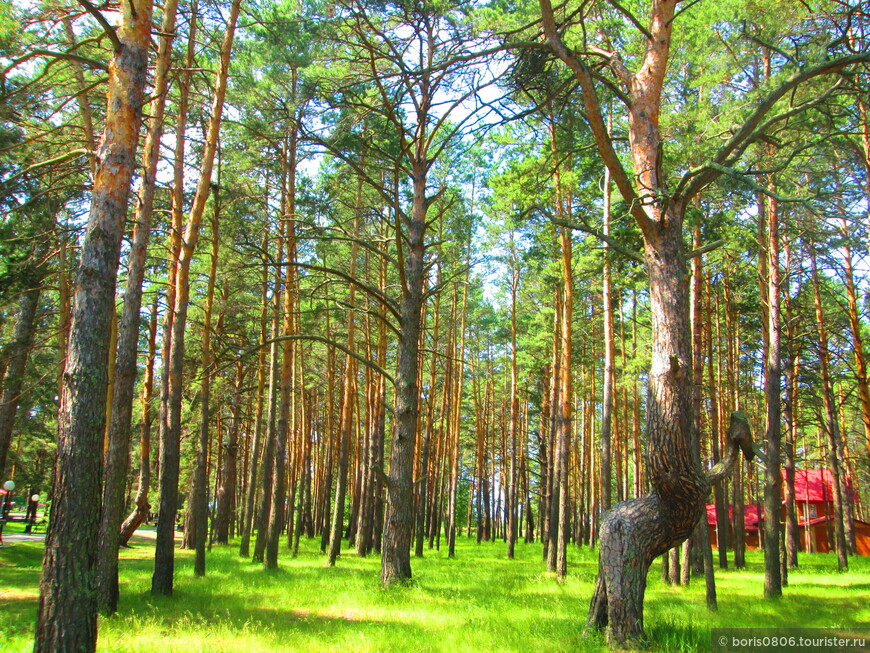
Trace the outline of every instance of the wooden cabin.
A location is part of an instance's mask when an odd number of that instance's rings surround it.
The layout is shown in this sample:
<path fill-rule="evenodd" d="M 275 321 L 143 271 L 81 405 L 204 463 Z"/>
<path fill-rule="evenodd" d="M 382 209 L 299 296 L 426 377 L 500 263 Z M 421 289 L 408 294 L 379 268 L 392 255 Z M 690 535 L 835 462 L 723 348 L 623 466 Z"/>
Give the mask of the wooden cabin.
<path fill-rule="evenodd" d="M 833 523 L 833 475 L 828 469 L 796 469 L 795 474 L 795 503 L 798 517 L 801 551 L 827 552 L 833 549 L 834 528 Z M 870 557 L 870 524 L 856 519 L 854 523 L 856 538 L 856 554 Z M 846 488 L 855 504 L 859 503 L 860 499 L 851 482 L 851 478 L 846 475 Z M 782 486 L 783 498 L 785 493 L 786 470 L 782 470 Z"/>
<path fill-rule="evenodd" d="M 834 548 L 833 505 L 833 476 L 828 469 L 797 469 L 795 473 L 795 500 L 798 516 L 801 551 L 828 552 Z M 763 526 L 764 515 L 760 505 L 746 504 L 744 510 L 744 524 L 746 535 L 746 549 L 754 549 L 759 547 L 759 526 Z M 856 554 L 863 556 L 870 556 L 870 523 L 855 519 L 854 523 L 856 538 Z M 718 547 L 715 504 L 707 504 L 707 519 L 712 547 Z M 846 482 L 847 490 L 856 505 L 861 500 L 852 485 L 851 480 L 847 475 Z M 785 478 L 786 470 L 782 470 L 782 486 L 783 498 L 785 493 Z M 728 505 L 729 520 L 733 522 L 733 505 Z M 782 521 L 785 515 L 785 505 L 783 500 Z"/>
<path fill-rule="evenodd" d="M 747 549 L 756 549 L 759 545 L 759 506 L 754 504 L 748 504 L 744 506 L 744 519 L 745 541 Z M 718 548 L 717 517 L 716 515 L 715 504 L 707 504 L 707 520 L 711 543 L 714 548 Z M 729 504 L 728 509 L 729 522 L 733 522 L 734 516 L 733 505 Z M 731 529 L 729 526 L 729 538 L 731 535 Z"/>

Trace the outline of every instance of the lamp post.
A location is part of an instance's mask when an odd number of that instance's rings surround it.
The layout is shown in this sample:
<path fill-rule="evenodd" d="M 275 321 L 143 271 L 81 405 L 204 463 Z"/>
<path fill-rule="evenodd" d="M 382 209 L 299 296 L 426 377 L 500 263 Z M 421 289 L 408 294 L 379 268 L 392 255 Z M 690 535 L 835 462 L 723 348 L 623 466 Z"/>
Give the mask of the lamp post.
<path fill-rule="evenodd" d="M 24 532 L 28 534 L 32 532 L 32 528 L 36 521 L 38 509 L 38 502 L 41 496 L 37 493 L 33 493 L 30 497 L 27 510 L 25 527 Z"/>
<path fill-rule="evenodd" d="M 11 510 L 11 501 L 12 493 L 16 486 L 15 482 L 12 480 L 7 480 L 3 485 L 3 489 L 7 492 L 4 498 L 4 502 L 2 514 L 3 519 L 8 519 L 9 513 Z"/>

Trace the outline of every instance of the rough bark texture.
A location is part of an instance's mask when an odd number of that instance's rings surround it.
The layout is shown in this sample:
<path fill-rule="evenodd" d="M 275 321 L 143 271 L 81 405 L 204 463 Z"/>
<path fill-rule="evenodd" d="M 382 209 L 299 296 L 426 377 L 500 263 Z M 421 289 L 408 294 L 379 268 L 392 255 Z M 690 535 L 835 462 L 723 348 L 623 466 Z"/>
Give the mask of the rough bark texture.
<path fill-rule="evenodd" d="M 662 237 L 656 242 L 647 242 L 646 259 L 649 278 L 653 328 L 652 366 L 649 385 L 648 428 L 649 448 L 647 467 L 651 485 L 651 495 L 619 504 L 604 517 L 601 525 L 599 578 L 589 617 L 589 625 L 608 626 L 608 641 L 620 645 L 643 638 L 643 598 L 647 571 L 653 559 L 684 540 L 703 514 L 705 500 L 710 487 L 690 454 L 690 441 L 692 425 L 691 392 L 691 350 L 687 276 L 679 246 L 680 241 L 666 230 L 681 228 L 679 216 L 670 216 L 670 221 L 662 223 Z"/>
<path fill-rule="evenodd" d="M 131 181 L 133 176 L 145 85 L 151 26 L 152 4 L 150 0 L 133 1 L 121 4 L 120 46 L 110 64 L 105 130 L 97 154 L 97 164 L 89 216 L 78 271 L 59 419 L 58 440 L 53 482 L 52 512 L 46 538 L 34 650 L 39 653 L 95 650 L 97 626 L 96 575 L 95 563 L 99 523 L 99 511 L 102 469 L 102 445 L 106 415 L 108 344 L 105 334 L 111 329 L 116 278 Z"/>

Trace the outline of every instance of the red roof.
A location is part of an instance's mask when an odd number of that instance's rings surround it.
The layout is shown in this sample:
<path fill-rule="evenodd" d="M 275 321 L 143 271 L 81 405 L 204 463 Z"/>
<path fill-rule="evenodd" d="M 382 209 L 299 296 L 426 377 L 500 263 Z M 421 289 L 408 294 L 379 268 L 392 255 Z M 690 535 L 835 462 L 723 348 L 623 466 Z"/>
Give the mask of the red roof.
<path fill-rule="evenodd" d="M 744 526 L 746 531 L 754 531 L 758 530 L 759 519 L 758 514 L 759 507 L 754 504 L 746 504 L 744 507 Z M 715 504 L 706 504 L 708 525 L 716 525 L 717 521 L 716 516 Z M 728 508 L 729 514 L 729 519 L 733 521 L 733 505 L 729 504 Z"/>
<path fill-rule="evenodd" d="M 826 469 L 795 469 L 795 502 L 822 502 L 833 501 L 833 492 L 832 488 L 833 478 L 832 473 Z M 854 490 L 849 476 L 847 474 L 846 479 L 847 489 L 851 492 L 853 500 L 858 500 L 858 495 Z M 786 470 L 782 469 L 782 476 L 784 482 L 786 477 Z"/>

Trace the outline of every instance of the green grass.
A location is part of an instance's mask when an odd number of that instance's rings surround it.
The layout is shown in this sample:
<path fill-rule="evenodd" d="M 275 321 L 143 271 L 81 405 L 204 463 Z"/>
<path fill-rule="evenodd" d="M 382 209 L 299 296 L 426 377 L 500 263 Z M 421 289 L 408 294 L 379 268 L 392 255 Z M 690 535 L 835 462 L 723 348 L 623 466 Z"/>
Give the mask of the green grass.
<path fill-rule="evenodd" d="M 314 541 L 304 542 L 296 560 L 283 550 L 278 571 L 270 572 L 237 557 L 237 546 L 217 547 L 208 554 L 206 578 L 193 577 L 191 551 L 177 551 L 175 592 L 171 598 L 150 596 L 153 546 L 143 545 L 122 552 L 119 614 L 99 621 L 99 651 L 151 652 L 368 651 L 402 652 L 407 651 L 602 651 L 602 639 L 581 634 L 597 568 L 595 552 L 569 549 L 569 576 L 562 585 L 544 571 L 540 545 L 518 545 L 516 560 L 504 560 L 505 546 L 500 543 L 478 545 L 459 537 L 456 559 L 448 559 L 445 551 L 427 551 L 424 559 L 413 559 L 414 583 L 386 591 L 379 587 L 379 556 L 362 559 L 351 553 L 341 557 L 336 567 L 327 569 Z M 763 601 L 763 561 L 760 553 L 749 551 L 746 571 L 716 571 L 720 611 L 712 614 L 705 608 L 703 580 L 695 580 L 689 589 L 661 585 L 658 564 L 651 569 L 644 620 L 653 651 L 709 651 L 710 627 L 857 627 L 870 623 L 870 559 L 852 558 L 850 573 L 836 574 L 833 554 L 801 555 L 801 569 L 791 573 L 784 599 Z M 20 543 L 0 550 L 0 651 L 31 651 L 42 544 Z"/>

